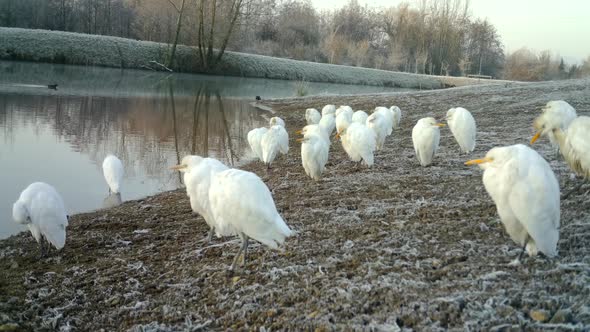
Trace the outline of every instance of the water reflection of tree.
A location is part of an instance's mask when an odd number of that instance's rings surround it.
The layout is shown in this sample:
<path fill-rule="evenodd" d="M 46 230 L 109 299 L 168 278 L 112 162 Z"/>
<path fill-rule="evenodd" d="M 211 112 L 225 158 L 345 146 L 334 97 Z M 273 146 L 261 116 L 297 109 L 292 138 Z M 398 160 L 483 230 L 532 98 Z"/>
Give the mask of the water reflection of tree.
<path fill-rule="evenodd" d="M 226 163 L 233 165 L 245 151 L 242 134 L 251 128 L 259 126 L 263 120 L 256 112 L 252 112 L 247 102 L 222 98 L 218 92 L 211 91 L 204 87 L 197 90 L 194 97 L 174 96 L 174 87 L 168 89 L 169 98 L 152 98 L 148 97 L 128 98 L 2 95 L 0 99 L 0 126 L 3 130 L 3 140 L 10 145 L 20 142 L 11 143 L 20 127 L 29 126 L 43 130 L 50 126 L 52 135 L 70 144 L 72 150 L 88 154 L 99 168 L 106 153 L 116 153 L 125 162 L 126 174 L 133 176 L 135 170 L 145 174 L 149 177 L 159 179 L 160 183 L 170 183 L 177 176 L 167 168 L 186 154 L 210 155 Z"/>

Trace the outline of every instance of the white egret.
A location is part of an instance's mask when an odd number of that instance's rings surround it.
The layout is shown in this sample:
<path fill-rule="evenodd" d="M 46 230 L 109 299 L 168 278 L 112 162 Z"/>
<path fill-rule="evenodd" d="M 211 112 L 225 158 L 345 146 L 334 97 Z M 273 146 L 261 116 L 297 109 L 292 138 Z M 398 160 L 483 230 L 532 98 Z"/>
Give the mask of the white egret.
<path fill-rule="evenodd" d="M 560 202 L 558 182 L 548 163 L 535 151 L 528 147 L 520 144 L 510 146 L 493 148 L 486 154 L 485 158 L 467 161 L 465 165 L 473 165 L 477 164 L 484 170 L 483 181 L 486 190 L 496 205 L 497 211 L 507 232 L 514 242 L 523 247 L 523 254 L 525 249 L 530 256 L 535 256 L 539 251 L 549 257 L 557 256 L 557 244 L 559 237 L 560 213 Z"/>
<path fill-rule="evenodd" d="M 119 193 L 123 176 L 124 170 L 123 165 L 120 159 L 113 155 L 108 155 L 104 160 L 102 165 L 104 177 L 109 187 L 109 193 Z"/>
<path fill-rule="evenodd" d="M 307 132 L 302 139 L 297 140 L 302 143 L 301 150 L 302 165 L 307 175 L 311 177 L 314 180 L 320 180 L 322 174 L 328 159 L 330 143 L 329 142 L 324 135 L 323 131 L 319 133 L 311 132 Z"/>
<path fill-rule="evenodd" d="M 327 114 L 334 114 L 336 110 L 336 109 L 335 105 L 329 104 L 327 105 L 325 105 L 322 109 L 322 113 L 321 111 L 322 116 L 326 115 Z"/>
<path fill-rule="evenodd" d="M 380 150 L 383 146 L 385 138 L 387 135 L 388 126 L 388 122 L 385 115 L 379 112 L 374 112 L 367 118 L 366 122 L 366 126 L 373 130 L 375 135 L 376 143 L 376 150 Z"/>
<path fill-rule="evenodd" d="M 340 137 L 344 149 L 351 160 L 355 162 L 359 162 L 362 160 L 369 168 L 374 164 L 374 153 L 376 146 L 376 141 L 374 132 L 369 128 L 367 126 L 356 123 L 351 123 L 348 127 L 336 135 Z"/>
<path fill-rule="evenodd" d="M 268 128 L 264 127 L 260 127 L 262 128 L 255 128 L 248 132 L 247 139 L 250 146 L 252 150 L 256 156 L 260 161 L 263 161 L 262 147 L 261 144 L 262 138 L 264 135 L 268 130 Z"/>
<path fill-rule="evenodd" d="M 212 175 L 229 169 L 226 165 L 215 159 L 211 158 L 205 158 L 194 155 L 187 155 L 182 160 L 180 165 L 173 166 L 172 168 L 183 173 L 183 178 L 192 211 L 202 216 L 210 229 L 208 237 L 208 241 L 212 240 L 213 234 L 216 229 L 216 223 L 212 213 L 209 198 L 209 192 L 211 185 Z"/>
<path fill-rule="evenodd" d="M 355 112 L 354 112 L 352 116 L 352 122 L 355 122 L 361 124 L 365 124 L 368 117 L 368 115 L 365 111 L 359 110 Z"/>
<path fill-rule="evenodd" d="M 229 169 L 213 175 L 209 193 L 212 214 L 216 223 L 216 231 L 221 235 L 228 235 L 239 234 L 242 240 L 242 244 L 229 270 L 233 270 L 240 255 L 243 251 L 243 264 L 245 264 L 249 238 L 254 239 L 273 249 L 277 249 L 292 232 L 277 211 L 270 191 L 261 179 L 253 173 L 235 169 Z"/>
<path fill-rule="evenodd" d="M 276 125 L 283 126 L 281 127 L 285 128 L 285 123 L 283 119 L 279 117 L 272 117 L 269 122 L 269 127 L 271 127 Z"/>
<path fill-rule="evenodd" d="M 373 113 L 377 113 L 382 114 L 386 123 L 385 125 L 387 128 L 387 133 L 386 131 L 387 136 L 391 135 L 393 129 L 394 119 L 394 112 L 390 109 L 386 107 L 379 106 L 374 109 Z"/>
<path fill-rule="evenodd" d="M 422 167 L 423 166 L 427 166 L 431 164 L 434 156 L 438 149 L 440 137 L 440 130 L 438 128 L 445 125 L 441 123 L 437 123 L 433 117 L 427 117 L 419 120 L 412 130 L 412 139 L 416 155 Z"/>
<path fill-rule="evenodd" d="M 325 130 L 328 135 L 331 135 L 334 130 L 336 125 L 335 123 L 335 119 L 334 114 L 328 113 L 330 114 L 323 115 L 319 123 L 320 127 L 322 127 L 324 131 Z"/>
<path fill-rule="evenodd" d="M 344 111 L 348 112 L 352 115 L 354 111 L 353 110 L 350 106 L 346 105 L 342 105 L 338 107 L 335 112 L 335 116 L 337 117 L 340 113 Z"/>
<path fill-rule="evenodd" d="M 536 141 L 541 134 L 551 132 L 559 146 L 559 150 L 570 168 L 579 176 L 584 179 L 574 189 L 564 194 L 563 198 L 567 198 L 572 193 L 580 189 L 584 183 L 590 179 L 590 117 L 584 116 L 580 116 L 571 122 L 565 132 L 560 126 L 563 122 L 557 118 L 553 118 L 553 122 L 545 120 L 537 121 L 539 118 L 534 123 L 537 133 L 531 141 L 531 145 Z"/>
<path fill-rule="evenodd" d="M 389 108 L 392 113 L 393 113 L 393 126 L 392 124 L 393 129 L 395 129 L 399 128 L 401 121 L 401 109 L 397 106 L 394 105 Z"/>
<path fill-rule="evenodd" d="M 469 153 L 474 150 L 476 141 L 476 124 L 473 117 L 469 111 L 460 107 L 452 108 L 447 111 L 446 119 L 450 130 L 458 143 L 462 152 Z"/>
<path fill-rule="evenodd" d="M 542 135 L 548 137 L 553 148 L 557 151 L 559 148 L 558 143 L 554 135 L 552 129 L 559 128 L 563 131 L 565 131 L 573 120 L 577 118 L 576 110 L 568 103 L 562 100 L 558 100 L 556 101 L 549 101 L 543 109 L 542 114 L 535 119 L 534 126 L 537 132 L 534 139 L 535 141 Z"/>
<path fill-rule="evenodd" d="M 288 144 L 288 134 L 285 129 L 285 128 L 279 125 L 274 125 L 262 136 L 261 143 L 261 149 L 262 153 L 263 161 L 269 169 L 274 160 L 277 156 L 279 152 L 283 154 L 287 154 L 289 149 Z"/>
<path fill-rule="evenodd" d="M 337 133 L 340 133 L 348 127 L 352 121 L 352 117 L 354 113 L 351 108 L 347 107 L 349 108 L 344 108 L 340 109 L 340 112 L 336 115 L 335 124 L 336 129 Z"/>
<path fill-rule="evenodd" d="M 306 111 L 305 116 L 307 124 L 318 124 L 321 118 L 321 114 L 317 109 L 313 108 L 307 108 Z"/>
<path fill-rule="evenodd" d="M 39 243 L 41 254 L 43 257 L 47 252 L 44 243 L 45 239 L 58 250 L 64 247 L 66 239 L 66 228 L 68 225 L 68 218 L 63 200 L 55 188 L 48 184 L 41 182 L 36 182 L 31 184 L 21 193 L 19 198 L 13 205 L 13 218 L 17 223 L 26 225 L 37 242 Z"/>

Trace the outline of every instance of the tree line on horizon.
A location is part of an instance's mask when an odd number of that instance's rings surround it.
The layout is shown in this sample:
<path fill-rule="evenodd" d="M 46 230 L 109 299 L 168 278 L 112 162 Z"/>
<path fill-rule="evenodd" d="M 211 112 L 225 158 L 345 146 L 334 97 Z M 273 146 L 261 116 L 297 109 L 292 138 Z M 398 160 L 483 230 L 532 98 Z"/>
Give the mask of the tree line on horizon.
<path fill-rule="evenodd" d="M 468 0 L 423 0 L 402 3 L 394 7 L 376 8 L 360 5 L 357 0 L 350 0 L 340 9 L 318 11 L 309 0 L 0 0 L 0 26 L 55 30 L 104 35 L 167 43 L 171 44 L 167 65 L 173 66 L 175 44 L 196 45 L 203 67 L 214 66 L 224 52 L 215 53 L 214 49 L 228 50 L 323 63 L 338 64 L 422 74 L 459 76 L 482 75 L 512 80 L 535 81 L 574 78 L 590 75 L 590 55 L 580 64 L 566 64 L 563 59 L 546 50 L 538 53 L 525 48 L 506 54 L 497 30 L 489 21 L 472 18 Z"/>

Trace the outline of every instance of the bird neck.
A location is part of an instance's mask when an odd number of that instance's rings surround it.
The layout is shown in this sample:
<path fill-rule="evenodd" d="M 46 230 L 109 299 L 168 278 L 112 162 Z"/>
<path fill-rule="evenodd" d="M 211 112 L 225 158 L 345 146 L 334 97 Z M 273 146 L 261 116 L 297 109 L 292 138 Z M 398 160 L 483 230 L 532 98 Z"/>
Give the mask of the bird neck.
<path fill-rule="evenodd" d="M 565 144 L 565 134 L 561 128 L 557 128 L 553 130 L 553 132 L 554 136 L 559 146 L 561 151 L 563 151 Z"/>

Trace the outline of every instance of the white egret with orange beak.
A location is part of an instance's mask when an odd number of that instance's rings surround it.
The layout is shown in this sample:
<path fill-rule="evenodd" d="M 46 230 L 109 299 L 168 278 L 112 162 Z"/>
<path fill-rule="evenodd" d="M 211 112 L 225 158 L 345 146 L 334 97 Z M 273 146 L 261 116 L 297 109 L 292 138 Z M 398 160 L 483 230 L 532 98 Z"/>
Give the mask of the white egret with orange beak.
<path fill-rule="evenodd" d="M 321 118 L 321 114 L 320 113 L 317 109 L 313 108 L 307 108 L 306 111 L 305 115 L 306 121 L 308 125 L 313 124 L 318 124 Z"/>
<path fill-rule="evenodd" d="M 557 244 L 559 237 L 560 215 L 560 202 L 558 182 L 548 163 L 534 150 L 522 144 L 494 148 L 488 151 L 484 159 L 469 160 L 465 165 L 478 165 L 484 170 L 483 181 L 486 190 L 496 205 L 497 211 L 504 226 L 511 239 L 524 249 L 521 255 L 526 250 L 529 256 L 535 256 L 539 251 L 549 257 L 557 256 Z"/>
<path fill-rule="evenodd" d="M 211 184 L 211 179 L 214 174 L 229 169 L 226 165 L 215 159 L 211 158 L 205 158 L 194 155 L 187 155 L 182 160 L 180 165 L 173 166 L 172 169 L 177 170 L 183 173 L 183 178 L 192 211 L 202 216 L 210 230 L 207 238 L 209 243 L 212 239 L 216 227 L 216 223 L 211 210 L 209 199 L 209 191 Z"/>
<path fill-rule="evenodd" d="M 365 125 L 357 123 L 351 123 L 348 127 L 335 135 L 340 138 L 344 149 L 347 154 L 352 161 L 357 162 L 362 161 L 367 167 L 371 167 L 374 162 L 374 152 L 376 148 L 376 141 L 374 132 Z"/>
<path fill-rule="evenodd" d="M 567 198 L 570 194 L 580 189 L 584 183 L 590 179 L 590 117 L 584 116 L 579 116 L 571 122 L 565 132 L 560 126 L 562 123 L 558 118 L 552 122 L 540 117 L 535 120 L 534 124 L 537 134 L 531 139 L 531 145 L 542 135 L 545 133 L 551 132 L 559 147 L 560 152 L 571 169 L 577 175 L 583 179 L 574 189 L 564 194 L 563 199 Z"/>
<path fill-rule="evenodd" d="M 340 133 L 349 126 L 352 121 L 352 117 L 354 113 L 352 109 L 349 107 L 342 107 L 337 110 L 336 115 L 335 121 L 336 133 Z"/>
<path fill-rule="evenodd" d="M 113 155 L 108 155 L 104 160 L 102 165 L 104 177 L 109 187 L 109 193 L 120 193 L 121 182 L 123 177 L 124 171 L 123 165 L 120 159 Z"/>
<path fill-rule="evenodd" d="M 59 250 L 64 247 L 66 239 L 66 228 L 68 225 L 68 218 L 63 200 L 55 188 L 48 184 L 41 182 L 35 182 L 30 185 L 21 193 L 19 198 L 13 205 L 13 218 L 15 222 L 26 225 L 35 239 L 38 243 L 40 247 L 42 257 L 46 255 L 45 240 Z"/>
<path fill-rule="evenodd" d="M 318 124 L 313 124 L 311 125 L 306 125 L 306 126 L 301 129 L 303 130 L 296 131 L 296 134 L 300 134 L 304 136 L 312 134 L 316 134 L 321 136 L 328 144 L 329 147 L 331 144 L 327 130 L 323 127 Z"/>
<path fill-rule="evenodd" d="M 549 101 L 542 110 L 542 114 L 535 119 L 533 124 L 536 131 L 533 142 L 542 136 L 547 136 L 549 139 L 551 144 L 556 151 L 559 149 L 559 145 L 553 133 L 553 129 L 560 128 L 563 132 L 568 128 L 570 124 L 577 116 L 576 110 L 568 103 L 562 100 L 558 100 L 556 101 Z"/>
<path fill-rule="evenodd" d="M 471 113 L 467 109 L 460 107 L 452 108 L 447 111 L 446 120 L 452 133 L 460 147 L 461 151 L 468 154 L 474 150 L 476 142 L 476 123 Z"/>
<path fill-rule="evenodd" d="M 302 165 L 306 174 L 316 181 L 320 180 L 329 156 L 329 149 L 330 145 L 329 141 L 324 134 L 323 130 L 320 129 L 320 133 L 314 130 L 304 128 L 305 133 L 303 139 L 298 139 L 297 141 L 302 143 L 301 148 Z"/>
<path fill-rule="evenodd" d="M 445 124 L 439 123 L 432 117 L 427 117 L 419 120 L 412 130 L 412 137 L 414 149 L 421 166 L 427 166 L 432 164 L 433 158 L 439 147 L 440 135 L 439 127 L 445 126 L 443 125 Z"/>

